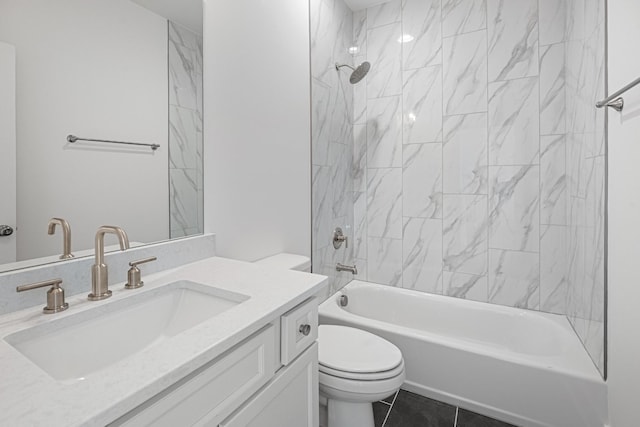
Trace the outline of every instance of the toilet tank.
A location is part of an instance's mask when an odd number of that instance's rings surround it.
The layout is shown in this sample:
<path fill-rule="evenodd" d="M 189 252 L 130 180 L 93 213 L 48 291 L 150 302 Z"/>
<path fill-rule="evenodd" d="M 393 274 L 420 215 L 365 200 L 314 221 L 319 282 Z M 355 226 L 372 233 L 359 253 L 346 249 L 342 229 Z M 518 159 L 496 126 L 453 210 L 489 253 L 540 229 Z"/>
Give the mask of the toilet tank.
<path fill-rule="evenodd" d="M 271 268 L 286 269 L 307 272 L 311 272 L 311 261 L 309 257 L 301 255 L 286 253 L 281 253 L 261 259 L 254 263 Z"/>

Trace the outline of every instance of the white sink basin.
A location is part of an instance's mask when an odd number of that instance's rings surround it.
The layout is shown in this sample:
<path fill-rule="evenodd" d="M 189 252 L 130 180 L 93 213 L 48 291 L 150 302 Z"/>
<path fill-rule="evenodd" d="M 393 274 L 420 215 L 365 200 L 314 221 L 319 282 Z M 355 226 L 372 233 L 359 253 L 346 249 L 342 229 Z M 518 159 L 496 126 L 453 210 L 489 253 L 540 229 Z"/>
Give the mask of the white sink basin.
<path fill-rule="evenodd" d="M 248 296 L 188 281 L 179 281 L 145 292 L 134 294 L 127 298 L 111 302 L 86 311 L 27 329 L 5 337 L 6 341 L 56 380 L 81 380 L 85 377 L 163 340 L 169 339 L 247 300 Z"/>

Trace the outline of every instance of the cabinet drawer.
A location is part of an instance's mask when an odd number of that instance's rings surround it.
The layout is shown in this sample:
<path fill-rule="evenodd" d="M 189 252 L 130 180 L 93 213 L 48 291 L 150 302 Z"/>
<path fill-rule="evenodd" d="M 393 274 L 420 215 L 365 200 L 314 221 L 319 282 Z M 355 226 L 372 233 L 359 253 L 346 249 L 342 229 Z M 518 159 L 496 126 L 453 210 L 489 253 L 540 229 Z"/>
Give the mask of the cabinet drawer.
<path fill-rule="evenodd" d="M 275 329 L 273 325 L 269 325 L 221 357 L 209 363 L 175 385 L 115 422 L 112 425 L 168 427 L 202 425 L 220 421 L 272 378 L 275 355 Z"/>
<path fill-rule="evenodd" d="M 317 298 L 313 297 L 281 316 L 281 363 L 286 366 L 299 355 L 317 339 L 318 325 L 318 302 Z"/>

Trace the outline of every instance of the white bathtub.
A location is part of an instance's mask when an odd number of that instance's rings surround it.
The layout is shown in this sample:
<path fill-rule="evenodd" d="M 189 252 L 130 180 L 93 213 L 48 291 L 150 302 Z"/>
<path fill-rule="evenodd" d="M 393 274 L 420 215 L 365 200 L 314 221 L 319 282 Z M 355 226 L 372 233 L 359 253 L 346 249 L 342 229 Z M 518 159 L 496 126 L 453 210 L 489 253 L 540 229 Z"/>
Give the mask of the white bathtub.
<path fill-rule="evenodd" d="M 392 342 L 402 350 L 406 366 L 406 382 L 403 388 L 428 397 L 455 405 L 523 427 L 603 427 L 607 422 L 607 400 L 606 385 L 565 317 L 429 294 L 353 280 L 342 290 L 320 305 L 320 323 L 349 325 L 370 331 Z M 343 294 L 348 296 L 348 306 L 339 307 L 338 298 Z"/>

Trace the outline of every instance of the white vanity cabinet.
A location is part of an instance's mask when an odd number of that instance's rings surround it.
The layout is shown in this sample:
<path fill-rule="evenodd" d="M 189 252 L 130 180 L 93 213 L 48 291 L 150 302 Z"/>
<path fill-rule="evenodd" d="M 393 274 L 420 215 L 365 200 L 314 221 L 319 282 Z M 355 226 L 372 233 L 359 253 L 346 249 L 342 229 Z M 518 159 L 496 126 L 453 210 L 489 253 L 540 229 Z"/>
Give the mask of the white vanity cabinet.
<path fill-rule="evenodd" d="M 152 426 L 157 427 L 204 426 L 239 427 L 243 426 L 278 427 L 318 427 L 318 353 L 316 340 L 317 336 L 317 298 L 311 298 L 278 318 L 274 319 L 248 338 L 122 417 L 110 424 L 114 426 Z"/>
<path fill-rule="evenodd" d="M 220 424 L 220 427 L 317 427 L 319 422 L 318 387 L 318 364 L 317 343 L 315 343 L 287 367 L 278 372 L 275 378 L 232 415 Z"/>

